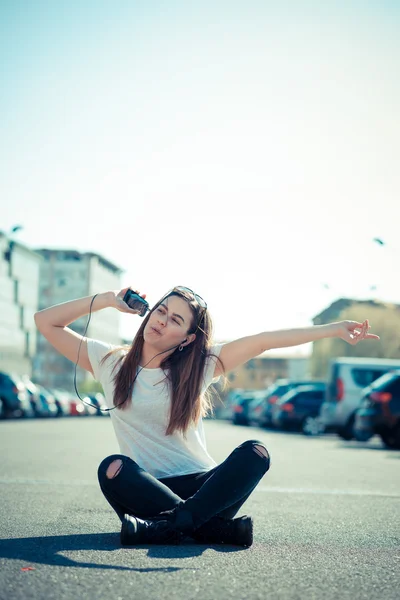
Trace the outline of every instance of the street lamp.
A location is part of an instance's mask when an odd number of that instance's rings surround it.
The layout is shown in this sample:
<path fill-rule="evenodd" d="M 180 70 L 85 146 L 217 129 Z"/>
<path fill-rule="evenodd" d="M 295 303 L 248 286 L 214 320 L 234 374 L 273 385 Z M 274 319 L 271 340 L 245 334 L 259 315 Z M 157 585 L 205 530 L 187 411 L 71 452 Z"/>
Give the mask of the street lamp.
<path fill-rule="evenodd" d="M 379 246 L 384 247 L 386 248 L 386 252 L 388 252 L 388 251 L 393 254 L 398 255 L 399 250 L 400 250 L 398 247 L 394 247 L 390 244 L 388 245 L 382 238 L 374 237 L 372 241 L 379 245 Z"/>
<path fill-rule="evenodd" d="M 8 263 L 9 261 L 9 274 L 11 274 L 11 257 L 14 244 L 14 242 L 12 239 L 12 235 L 23 229 L 23 226 L 19 225 L 15 225 L 17 226 L 12 227 L 10 231 L 7 236 L 9 238 L 7 250 L 4 253 L 4 258 Z"/>

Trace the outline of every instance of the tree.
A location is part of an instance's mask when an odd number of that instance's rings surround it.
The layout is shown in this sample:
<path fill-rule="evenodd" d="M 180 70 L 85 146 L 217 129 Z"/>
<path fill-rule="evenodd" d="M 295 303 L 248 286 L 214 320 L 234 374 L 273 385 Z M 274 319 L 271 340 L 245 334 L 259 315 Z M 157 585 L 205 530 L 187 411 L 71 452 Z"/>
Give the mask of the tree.
<path fill-rule="evenodd" d="M 82 394 L 89 395 L 94 395 L 97 393 L 102 393 L 104 396 L 104 392 L 102 387 L 100 383 L 97 381 L 86 379 L 79 387 L 79 392 L 82 396 Z"/>

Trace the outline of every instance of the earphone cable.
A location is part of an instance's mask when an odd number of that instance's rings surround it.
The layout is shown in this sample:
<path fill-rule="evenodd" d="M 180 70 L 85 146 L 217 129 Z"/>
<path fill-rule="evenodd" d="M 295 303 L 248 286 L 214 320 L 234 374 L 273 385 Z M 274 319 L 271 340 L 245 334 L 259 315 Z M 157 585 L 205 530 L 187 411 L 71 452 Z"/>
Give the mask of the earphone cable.
<path fill-rule="evenodd" d="M 89 325 L 91 319 L 92 309 L 93 303 L 98 294 L 95 294 L 92 299 L 89 309 L 89 317 L 87 322 L 86 327 L 79 345 L 78 352 L 77 360 L 75 364 L 74 373 L 74 385 L 75 391 L 78 397 L 82 402 L 88 406 L 94 407 L 97 410 L 103 412 L 109 412 L 114 409 L 123 404 L 127 401 L 132 390 L 134 384 L 141 370 L 145 368 L 153 359 L 160 355 L 173 349 L 178 347 L 178 345 L 161 352 L 152 357 L 148 363 L 142 367 L 140 367 L 133 380 L 130 386 L 125 399 L 120 403 L 111 408 L 104 409 L 100 407 L 93 404 L 89 403 L 82 399 L 78 392 L 76 379 L 77 375 L 77 366 L 79 362 L 80 351 L 82 343 L 85 338 Z"/>

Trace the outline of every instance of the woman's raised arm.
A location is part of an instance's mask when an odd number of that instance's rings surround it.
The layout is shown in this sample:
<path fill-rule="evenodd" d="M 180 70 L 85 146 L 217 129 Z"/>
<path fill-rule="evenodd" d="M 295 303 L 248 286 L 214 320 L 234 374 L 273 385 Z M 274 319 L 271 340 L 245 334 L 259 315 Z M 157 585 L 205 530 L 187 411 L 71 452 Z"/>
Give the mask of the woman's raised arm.
<path fill-rule="evenodd" d="M 270 332 L 265 332 L 241 338 L 225 344 L 222 348 L 219 356 L 227 372 L 233 370 L 255 357 L 270 349 L 294 346 L 316 341 L 320 339 L 331 337 L 339 338 L 353 345 L 364 339 L 381 339 L 377 335 L 369 333 L 370 326 L 368 320 L 362 323 L 353 321 L 346 321 L 295 329 L 281 330 Z M 222 375 L 222 366 L 216 365 L 215 376 Z"/>
<path fill-rule="evenodd" d="M 75 363 L 77 362 L 79 350 L 79 358 L 78 365 L 93 374 L 88 355 L 86 339 L 66 326 L 89 313 L 93 296 L 86 297 L 66 302 L 47 308 L 35 313 L 34 318 L 36 326 L 40 332 L 57 351 L 68 359 Z M 106 308 L 112 307 L 125 313 L 137 314 L 137 311 L 130 309 L 126 303 L 122 300 L 128 288 L 125 288 L 119 292 L 111 291 L 97 294 L 92 305 L 91 312 L 95 312 Z"/>

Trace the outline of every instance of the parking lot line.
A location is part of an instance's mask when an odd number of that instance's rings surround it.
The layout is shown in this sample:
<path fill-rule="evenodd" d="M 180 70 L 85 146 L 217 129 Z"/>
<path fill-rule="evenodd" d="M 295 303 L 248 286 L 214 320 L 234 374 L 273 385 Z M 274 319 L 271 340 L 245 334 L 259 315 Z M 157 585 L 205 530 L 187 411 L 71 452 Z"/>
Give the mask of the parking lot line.
<path fill-rule="evenodd" d="M 398 493 L 383 492 L 367 490 L 352 490 L 330 489 L 304 488 L 292 488 L 259 486 L 254 491 L 256 492 L 269 493 L 301 494 L 326 495 L 361 496 L 371 496 L 400 498 L 400 492 Z"/>
<path fill-rule="evenodd" d="M 312 488 L 295 488 L 289 487 L 267 486 L 260 485 L 255 488 L 254 492 L 263 493 L 301 494 L 320 495 L 355 496 L 372 497 L 383 497 L 400 498 L 400 493 L 383 492 L 368 490 L 324 489 Z M 22 478 L 14 478 L 0 477 L 0 484 L 44 485 L 87 486 L 94 486 L 98 487 L 98 483 L 95 479 L 91 480 L 69 480 Z"/>

